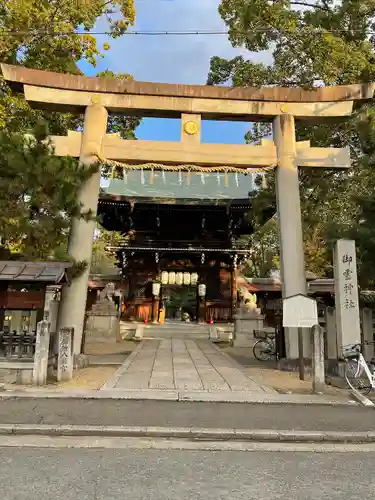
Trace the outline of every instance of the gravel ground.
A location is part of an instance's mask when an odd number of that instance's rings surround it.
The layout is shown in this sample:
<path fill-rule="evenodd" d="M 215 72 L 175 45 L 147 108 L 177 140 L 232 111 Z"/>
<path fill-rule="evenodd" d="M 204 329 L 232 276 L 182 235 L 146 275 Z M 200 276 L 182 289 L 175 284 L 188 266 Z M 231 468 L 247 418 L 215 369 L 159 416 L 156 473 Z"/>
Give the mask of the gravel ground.
<path fill-rule="evenodd" d="M 304 381 L 299 380 L 299 376 L 298 372 L 294 372 L 282 371 L 275 368 L 275 363 L 271 361 L 269 362 L 260 362 L 254 358 L 251 348 L 240 348 L 225 346 L 221 350 L 240 364 L 244 370 L 253 380 L 261 385 L 265 385 L 272 388 L 281 393 L 305 394 L 311 392 L 312 384 L 310 375 L 306 374 Z M 324 394 L 339 396 L 345 396 L 349 395 L 349 389 L 340 389 L 326 384 Z"/>

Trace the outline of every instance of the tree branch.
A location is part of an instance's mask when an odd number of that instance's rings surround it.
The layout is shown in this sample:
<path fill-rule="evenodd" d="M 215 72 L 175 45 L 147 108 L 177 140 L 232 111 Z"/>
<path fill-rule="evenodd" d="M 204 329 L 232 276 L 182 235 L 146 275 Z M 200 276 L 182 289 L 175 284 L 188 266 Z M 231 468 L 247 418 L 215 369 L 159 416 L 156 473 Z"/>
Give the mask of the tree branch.
<path fill-rule="evenodd" d="M 323 1 L 324 5 L 311 4 L 303 1 L 303 0 L 297 1 L 291 0 L 290 5 L 294 5 L 307 7 L 315 9 L 317 8 L 325 11 L 330 12 L 330 8 L 329 7 L 324 0 Z"/>
<path fill-rule="evenodd" d="M 55 18 L 59 9 L 61 4 L 59 3 L 61 2 L 57 1 L 55 9 L 51 15 L 49 23 L 48 22 L 48 27 L 51 28 L 55 20 Z"/>
<path fill-rule="evenodd" d="M 105 2 L 100 6 L 100 9 L 102 9 L 106 7 L 113 2 L 111 1 L 113 0 L 109 0 Z"/>

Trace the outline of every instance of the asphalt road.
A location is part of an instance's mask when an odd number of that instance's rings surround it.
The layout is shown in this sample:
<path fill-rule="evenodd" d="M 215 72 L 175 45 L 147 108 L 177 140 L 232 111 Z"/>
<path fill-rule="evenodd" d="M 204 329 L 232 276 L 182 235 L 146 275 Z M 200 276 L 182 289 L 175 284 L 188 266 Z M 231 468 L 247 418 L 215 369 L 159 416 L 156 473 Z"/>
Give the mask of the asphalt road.
<path fill-rule="evenodd" d="M 372 499 L 375 485 L 374 473 L 375 467 L 375 453 L 320 453 L 197 451 L 101 449 L 0 448 L 0 479 L 2 500 L 87 500 L 190 500 L 230 500 L 291 500 Z"/>
<path fill-rule="evenodd" d="M 373 409 L 368 409 L 357 406 L 338 406 L 259 404 L 200 403 L 159 401 L 103 400 L 40 399 L 0 399 L 0 424 L 50 424 L 91 425 L 189 427 L 289 430 L 334 431 L 375 431 L 375 413 Z"/>

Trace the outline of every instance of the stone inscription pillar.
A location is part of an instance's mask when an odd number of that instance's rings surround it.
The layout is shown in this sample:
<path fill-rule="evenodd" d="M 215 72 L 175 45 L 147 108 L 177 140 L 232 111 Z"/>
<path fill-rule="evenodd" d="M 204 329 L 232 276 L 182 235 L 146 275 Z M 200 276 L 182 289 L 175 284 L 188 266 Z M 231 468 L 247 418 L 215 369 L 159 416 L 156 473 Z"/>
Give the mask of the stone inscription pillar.
<path fill-rule="evenodd" d="M 334 268 L 335 290 L 335 305 L 338 343 L 339 347 L 360 343 L 361 339 L 360 330 L 359 303 L 357 276 L 356 255 L 355 242 L 352 240 L 341 239 L 336 242 L 334 253 Z"/>
<path fill-rule="evenodd" d="M 72 281 L 70 286 L 65 285 L 62 292 L 58 323 L 58 332 L 61 328 L 74 327 L 74 337 L 73 350 L 74 354 L 80 354 L 84 322 L 84 318 L 87 296 L 88 279 L 92 252 L 93 237 L 95 225 L 95 220 L 87 221 L 81 218 L 73 220 L 70 234 L 68 252 L 77 261 L 87 261 L 88 265 L 83 273 Z M 88 165 L 97 162 L 95 154 L 101 152 L 102 141 L 106 133 L 108 114 L 106 109 L 101 104 L 93 103 L 86 108 L 80 158 L 81 163 Z M 80 193 L 79 200 L 83 206 L 84 211 L 91 210 L 95 216 L 97 210 L 100 182 L 100 170 L 85 183 Z"/>
<path fill-rule="evenodd" d="M 279 229 L 281 276 L 282 284 L 282 297 L 286 298 L 298 294 L 306 294 L 306 282 L 301 213 L 298 172 L 298 166 L 296 162 L 296 152 L 295 121 L 293 116 L 286 114 L 275 118 L 273 124 L 273 136 L 277 151 L 278 165 L 276 171 L 276 190 L 277 210 Z M 285 328 L 285 342 L 287 350 L 287 358 L 295 358 L 298 351 L 297 342 L 297 329 Z M 304 343 L 310 347 L 309 331 L 304 331 Z"/>
<path fill-rule="evenodd" d="M 58 353 L 57 376 L 57 381 L 68 381 L 72 379 L 73 375 L 73 365 L 72 344 L 74 336 L 74 328 L 63 328 L 59 331 L 58 338 Z"/>
<path fill-rule="evenodd" d="M 35 349 L 33 372 L 33 385 L 40 386 L 45 385 L 47 381 L 48 360 L 49 356 L 50 338 L 50 326 L 49 322 L 44 320 L 45 321 L 40 321 L 37 325 L 37 331 Z"/>

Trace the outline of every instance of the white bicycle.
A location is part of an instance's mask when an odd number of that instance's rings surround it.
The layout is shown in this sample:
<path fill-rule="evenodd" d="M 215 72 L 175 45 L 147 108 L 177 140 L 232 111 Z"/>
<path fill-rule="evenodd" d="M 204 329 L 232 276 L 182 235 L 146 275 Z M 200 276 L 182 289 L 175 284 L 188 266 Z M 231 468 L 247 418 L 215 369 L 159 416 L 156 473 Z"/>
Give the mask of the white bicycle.
<path fill-rule="evenodd" d="M 345 377 L 349 387 L 366 395 L 371 391 L 375 389 L 375 359 L 372 359 L 368 365 L 362 354 L 362 346 L 367 345 L 374 344 L 372 341 L 364 344 L 357 344 L 345 346 L 342 347 L 342 355 L 346 362 L 345 369 Z"/>

